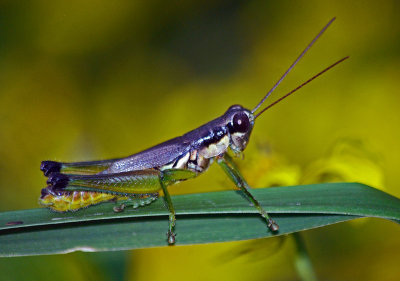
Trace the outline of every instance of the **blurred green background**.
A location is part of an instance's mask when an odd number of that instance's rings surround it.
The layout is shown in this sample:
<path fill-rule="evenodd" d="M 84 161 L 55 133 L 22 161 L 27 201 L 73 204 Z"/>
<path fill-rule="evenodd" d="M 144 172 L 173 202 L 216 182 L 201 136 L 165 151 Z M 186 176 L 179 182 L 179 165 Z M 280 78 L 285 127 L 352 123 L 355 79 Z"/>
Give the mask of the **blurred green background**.
<path fill-rule="evenodd" d="M 241 104 L 252 109 L 317 32 L 335 15 L 336 21 L 273 95 L 275 99 L 339 58 L 350 54 L 350 59 L 265 114 L 257 123 L 241 166 L 253 186 L 344 180 L 365 182 L 400 197 L 400 181 L 397 164 L 400 157 L 399 104 L 400 44 L 399 5 L 397 1 L 106 1 L 3 1 L 0 7 L 0 211 L 36 208 L 40 189 L 45 186 L 45 179 L 39 170 L 40 160 L 76 161 L 126 156 L 188 131 L 220 115 L 232 104 Z M 295 247 L 291 237 L 251 241 L 106 253 L 73 253 L 65 255 L 0 259 L 0 280 L 298 280 L 294 265 Z M 385 221 L 371 219 L 353 223 L 345 223 L 305 232 L 304 237 L 318 276 L 324 280 L 398 280 L 400 254 L 399 225 Z M 172 194 L 232 189 L 232 185 L 218 167 L 211 167 L 208 173 L 198 178 L 169 188 Z"/>

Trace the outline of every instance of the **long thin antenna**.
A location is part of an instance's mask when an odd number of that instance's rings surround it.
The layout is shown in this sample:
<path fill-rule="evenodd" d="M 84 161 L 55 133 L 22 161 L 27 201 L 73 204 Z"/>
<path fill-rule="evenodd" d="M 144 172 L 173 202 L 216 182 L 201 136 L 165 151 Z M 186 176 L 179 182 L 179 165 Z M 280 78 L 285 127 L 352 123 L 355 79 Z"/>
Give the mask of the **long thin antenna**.
<path fill-rule="evenodd" d="M 299 61 L 311 47 L 316 41 L 324 32 L 331 24 L 336 18 L 334 16 L 326 25 L 316 36 L 307 46 L 303 51 L 293 63 L 281 77 L 276 83 L 268 92 L 263 98 L 251 112 L 254 113 L 263 103 L 276 88 Z"/>
<path fill-rule="evenodd" d="M 275 101 L 262 110 L 262 111 L 255 115 L 255 119 L 256 118 L 262 114 L 265 111 L 275 105 L 279 102 L 295 92 L 313 80 L 327 71 L 345 60 L 349 58 L 349 56 L 347 56 L 339 60 L 333 64 L 329 66 L 303 83 L 285 95 Z"/>

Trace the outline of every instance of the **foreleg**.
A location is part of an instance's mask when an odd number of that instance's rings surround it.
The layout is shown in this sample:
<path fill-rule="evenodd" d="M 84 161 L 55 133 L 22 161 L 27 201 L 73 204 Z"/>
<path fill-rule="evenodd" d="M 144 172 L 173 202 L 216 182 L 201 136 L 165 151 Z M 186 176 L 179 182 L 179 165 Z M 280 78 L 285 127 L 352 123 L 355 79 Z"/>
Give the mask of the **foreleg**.
<path fill-rule="evenodd" d="M 218 159 L 218 163 L 227 175 L 244 194 L 249 201 L 253 204 L 264 219 L 265 219 L 270 230 L 274 232 L 279 230 L 278 224 L 273 220 L 272 220 L 268 214 L 250 192 L 250 187 L 247 183 L 232 159 L 229 155 L 225 154 L 222 158 Z"/>

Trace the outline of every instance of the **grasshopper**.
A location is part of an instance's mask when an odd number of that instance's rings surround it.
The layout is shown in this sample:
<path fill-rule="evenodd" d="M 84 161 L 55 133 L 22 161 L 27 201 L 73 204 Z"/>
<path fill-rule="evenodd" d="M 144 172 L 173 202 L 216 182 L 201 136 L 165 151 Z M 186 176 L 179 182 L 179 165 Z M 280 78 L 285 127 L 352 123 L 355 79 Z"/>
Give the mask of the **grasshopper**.
<path fill-rule="evenodd" d="M 167 186 L 176 183 L 193 178 L 206 171 L 209 166 L 214 162 L 218 163 L 227 175 L 244 194 L 247 199 L 251 202 L 265 220 L 270 231 L 275 232 L 279 231 L 279 226 L 268 214 L 251 193 L 251 189 L 236 166 L 228 151 L 233 152 L 234 156 L 240 156 L 247 145 L 256 119 L 265 111 L 287 97 L 325 72 L 349 57 L 343 58 L 323 70 L 288 93 L 256 113 L 258 109 L 315 42 L 336 18 L 333 18 L 317 35 L 309 44 L 270 90 L 252 110 L 247 109 L 239 105 L 233 105 L 221 116 L 187 133 L 125 158 L 86 162 L 64 163 L 52 161 L 43 161 L 40 168 L 48 179 L 46 188 L 42 189 L 39 203 L 59 212 L 72 211 L 107 201 L 117 201 L 121 203 L 113 209 L 117 212 L 121 211 L 127 206 L 137 207 L 149 204 L 158 198 L 161 189 L 164 194 L 164 199 L 169 211 L 169 222 L 167 234 L 167 240 L 170 245 L 175 243 L 175 210 Z"/>

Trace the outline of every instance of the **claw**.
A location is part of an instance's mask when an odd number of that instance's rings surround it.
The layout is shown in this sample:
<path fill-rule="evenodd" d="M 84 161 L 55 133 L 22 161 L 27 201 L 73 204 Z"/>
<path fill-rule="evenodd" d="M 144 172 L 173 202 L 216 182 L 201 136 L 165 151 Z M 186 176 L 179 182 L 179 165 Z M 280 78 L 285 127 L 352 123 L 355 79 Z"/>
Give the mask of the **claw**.
<path fill-rule="evenodd" d="M 176 235 L 174 232 L 170 231 L 167 232 L 168 243 L 170 246 L 175 244 L 176 238 L 175 239 Z"/>
<path fill-rule="evenodd" d="M 124 210 L 126 206 L 126 204 L 122 204 L 118 206 L 114 206 L 113 209 L 113 211 L 117 213 L 120 212 L 124 211 Z"/>
<path fill-rule="evenodd" d="M 52 189 L 58 190 L 63 189 L 67 186 L 69 182 L 69 178 L 68 175 L 63 174 L 59 173 L 52 173 L 49 177 L 46 183 L 52 187 Z"/>
<path fill-rule="evenodd" d="M 279 226 L 274 220 L 270 219 L 268 221 L 268 226 L 272 232 L 277 232 L 279 230 Z"/>
<path fill-rule="evenodd" d="M 40 170 L 43 171 L 44 175 L 47 177 L 51 174 L 56 172 L 60 172 L 62 166 L 61 163 L 53 161 L 42 161 L 41 163 Z"/>

